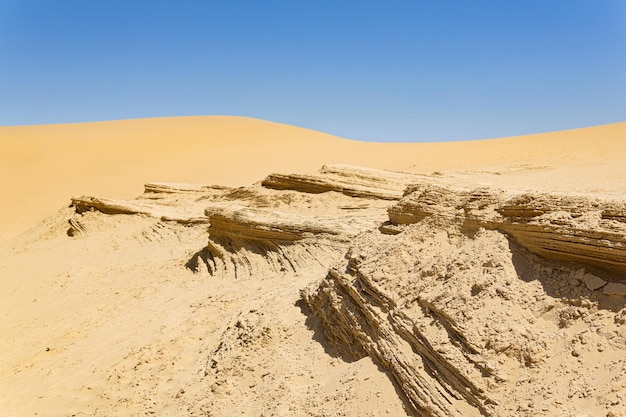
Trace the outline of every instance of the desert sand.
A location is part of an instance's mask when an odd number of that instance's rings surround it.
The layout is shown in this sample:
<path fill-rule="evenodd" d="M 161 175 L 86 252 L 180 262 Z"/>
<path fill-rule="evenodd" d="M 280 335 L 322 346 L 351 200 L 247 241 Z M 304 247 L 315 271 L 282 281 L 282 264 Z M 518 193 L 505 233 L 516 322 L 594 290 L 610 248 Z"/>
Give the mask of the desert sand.
<path fill-rule="evenodd" d="M 445 170 L 471 176 L 487 176 L 490 182 L 500 172 L 509 181 L 522 175 L 521 183 L 555 189 L 601 192 L 624 192 L 626 185 L 619 180 L 626 169 L 622 163 L 626 148 L 624 123 L 569 131 L 492 140 L 443 143 L 367 143 L 349 140 L 297 127 L 241 117 L 179 117 L 58 125 L 0 127 L 0 187 L 3 191 L 3 203 L 0 207 L 0 240 L 34 225 L 68 202 L 71 196 L 83 194 L 104 195 L 115 198 L 130 198 L 140 194 L 144 183 L 160 181 L 241 186 L 252 184 L 272 172 L 312 173 L 325 164 L 348 164 L 374 168 L 426 173 Z"/>
<path fill-rule="evenodd" d="M 0 310 L 0 409 L 3 415 L 309 416 L 361 415 L 625 416 L 626 408 L 626 123 L 526 136 L 465 142 L 405 144 L 360 143 L 301 128 L 239 117 L 187 117 L 41 126 L 0 127 Z"/>

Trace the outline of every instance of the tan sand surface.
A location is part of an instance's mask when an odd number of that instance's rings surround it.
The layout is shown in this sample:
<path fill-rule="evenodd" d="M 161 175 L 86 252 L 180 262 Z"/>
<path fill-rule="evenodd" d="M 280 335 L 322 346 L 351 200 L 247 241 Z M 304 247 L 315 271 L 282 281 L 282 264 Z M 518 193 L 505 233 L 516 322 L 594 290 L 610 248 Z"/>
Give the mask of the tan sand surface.
<path fill-rule="evenodd" d="M 312 172 L 324 164 L 342 163 L 368 167 L 428 173 L 435 171 L 459 171 L 461 176 L 481 175 L 494 181 L 513 181 L 523 173 L 523 181 L 547 187 L 602 192 L 614 190 L 625 192 L 623 179 L 626 151 L 626 123 L 622 123 L 583 129 L 503 139 L 449 143 L 383 144 L 352 141 L 301 128 L 242 117 L 179 117 L 58 125 L 0 127 L 0 188 L 3 196 L 0 208 L 0 238 L 13 235 L 35 224 L 68 202 L 70 196 L 84 194 L 106 195 L 111 197 L 128 198 L 141 193 L 144 182 L 159 181 L 236 185 L 247 185 L 272 172 Z"/>
<path fill-rule="evenodd" d="M 42 126 L 0 127 L 0 416 L 279 416 L 482 415 L 626 416 L 626 314 L 622 283 L 626 181 L 626 123 L 520 137 L 467 142 L 404 144 L 362 143 L 296 127 L 240 117 L 185 117 Z M 242 187 L 231 189 L 156 184 L 142 195 L 144 183 L 149 182 L 194 183 Z M 534 241 L 536 230 L 555 238 L 560 257 Z M 480 226 L 469 232 L 450 219 L 461 214 Z M 589 256 L 577 249 L 580 238 L 595 245 Z M 520 213 L 542 214 L 527 224 Z M 395 171 L 387 172 L 332 164 L 346 164 Z M 404 198 L 401 193 L 409 184 L 418 184 Z M 271 173 L 299 175 L 267 177 Z"/>

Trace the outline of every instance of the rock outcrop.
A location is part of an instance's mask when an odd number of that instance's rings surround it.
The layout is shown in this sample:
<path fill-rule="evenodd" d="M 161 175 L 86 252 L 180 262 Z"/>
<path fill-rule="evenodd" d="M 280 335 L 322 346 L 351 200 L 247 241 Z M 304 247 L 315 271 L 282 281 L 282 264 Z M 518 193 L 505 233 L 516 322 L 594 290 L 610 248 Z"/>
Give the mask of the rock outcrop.
<path fill-rule="evenodd" d="M 533 253 L 552 260 L 581 263 L 588 267 L 601 269 L 614 274 L 617 280 L 626 279 L 626 225 L 622 220 L 626 214 L 626 203 L 579 196 L 563 196 L 543 194 L 529 194 L 511 195 L 501 191 L 480 189 L 468 192 L 435 186 L 424 185 L 412 187 L 405 198 L 389 209 L 389 217 L 392 224 L 400 225 L 416 223 L 428 216 L 453 220 L 460 223 L 466 229 L 482 228 L 502 231 L 513 237 L 519 244 Z"/>
<path fill-rule="evenodd" d="M 322 193 L 330 191 L 338 192 L 353 197 L 389 200 L 398 200 L 403 196 L 404 188 L 422 178 L 422 175 L 408 174 L 342 165 L 329 165 L 322 168 L 318 175 L 280 174 L 271 174 L 262 182 L 262 186 L 280 190 L 294 190 L 309 193 Z"/>
<path fill-rule="evenodd" d="M 229 187 L 198 185 L 194 184 L 150 183 L 145 185 L 145 191 L 143 195 L 133 200 L 124 200 L 90 196 L 72 197 L 71 203 L 78 215 L 86 211 L 97 211 L 107 214 L 143 215 L 167 221 L 174 221 L 182 224 L 207 223 L 208 219 L 204 215 L 202 204 L 198 204 L 199 201 L 218 196 L 230 190 Z"/>
<path fill-rule="evenodd" d="M 323 168 L 321 175 L 335 175 L 348 184 L 351 177 L 360 178 L 360 183 L 372 183 L 370 188 L 354 185 L 352 192 L 336 189 L 319 192 L 302 192 L 296 174 L 283 176 L 286 180 L 279 190 L 262 185 L 234 189 L 216 186 L 160 183 L 146 184 L 143 196 L 130 201 L 86 196 L 71 199 L 77 213 L 70 221 L 69 235 L 83 235 L 88 229 L 81 220 L 81 213 L 94 210 L 106 214 L 142 215 L 186 225 L 209 225 L 208 245 L 192 256 L 187 265 L 191 269 L 197 271 L 204 270 L 219 277 L 249 278 L 253 273 L 293 271 L 320 268 L 321 272 L 346 253 L 351 238 L 359 233 L 376 227 L 384 221 L 389 202 L 384 199 L 371 197 L 375 194 L 388 193 L 391 189 L 395 190 L 396 198 L 400 198 L 403 187 L 410 175 L 390 173 L 379 171 L 344 166 Z M 359 197 L 354 195 L 359 186 L 364 196 Z"/>
<path fill-rule="evenodd" d="M 409 188 L 404 199 L 388 209 L 390 233 L 385 228 L 360 235 L 349 248 L 348 259 L 335 266 L 321 283 L 303 291 L 304 300 L 324 322 L 326 334 L 339 350 L 356 356 L 366 354 L 376 358 L 392 374 L 417 416 L 454 416 L 577 415 L 582 409 L 590 415 L 619 415 L 624 406 L 618 406 L 626 394 L 626 362 L 623 353 L 626 348 L 626 329 L 618 318 L 624 315 L 624 298 L 614 298 L 623 284 L 612 282 L 603 293 L 604 280 L 592 274 L 614 281 L 623 280 L 626 230 L 618 218 L 625 212 L 623 204 L 579 197 L 519 194 L 481 189 L 469 191 L 421 183 Z M 600 374 L 597 359 L 599 351 L 607 364 Z M 568 383 L 555 385 L 554 378 L 562 378 Z M 615 215 L 606 217 L 607 206 Z"/>
<path fill-rule="evenodd" d="M 626 317 L 624 289 L 626 280 L 626 205 L 623 201 L 576 195 L 554 195 L 487 188 L 463 189 L 441 175 L 436 178 L 345 166 L 325 166 L 318 175 L 272 174 L 259 184 L 240 188 L 161 184 L 148 184 L 144 195 L 130 202 L 83 196 L 72 200 L 77 214 L 69 221 L 77 236 L 90 232 L 81 216 L 92 209 L 106 214 L 135 214 L 178 223 L 188 227 L 208 227 L 208 241 L 187 261 L 187 268 L 221 279 L 254 279 L 261 276 L 307 273 L 319 277 L 300 292 L 311 316 L 320 318 L 331 349 L 349 360 L 370 355 L 392 377 L 412 413 L 421 416 L 446 416 L 623 415 L 626 402 Z M 553 384 L 556 377 L 566 382 Z"/>
<path fill-rule="evenodd" d="M 184 183 L 148 183 L 144 185 L 144 192 L 147 194 L 172 193 L 207 193 L 223 191 L 228 191 L 233 188 L 229 187 L 216 185 L 190 184 Z"/>
<path fill-rule="evenodd" d="M 278 272 L 288 270 L 295 271 L 321 267 L 325 269 L 345 254 L 351 239 L 361 232 L 377 227 L 386 218 L 387 201 L 365 197 L 358 197 L 334 190 L 325 192 L 302 192 L 299 181 L 291 181 L 298 175 L 286 175 L 287 180 L 279 191 L 266 185 L 238 189 L 205 203 L 205 215 L 209 223 L 209 240 L 204 263 L 213 274 L 233 276 L 239 278 L 246 278 L 257 272 L 266 270 Z"/>

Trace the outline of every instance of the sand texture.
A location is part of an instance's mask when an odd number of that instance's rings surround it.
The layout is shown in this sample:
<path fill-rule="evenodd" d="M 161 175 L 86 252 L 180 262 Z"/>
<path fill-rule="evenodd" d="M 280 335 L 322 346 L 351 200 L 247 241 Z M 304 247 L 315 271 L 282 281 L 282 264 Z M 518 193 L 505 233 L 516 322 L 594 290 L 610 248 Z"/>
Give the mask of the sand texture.
<path fill-rule="evenodd" d="M 423 144 L 360 143 L 289 126 L 249 119 L 222 117 L 193 117 L 67 125 L 0 128 L 3 196 L 0 250 L 0 408 L 2 416 L 381 416 L 626 416 L 626 123 L 523 137 L 459 143 Z"/>

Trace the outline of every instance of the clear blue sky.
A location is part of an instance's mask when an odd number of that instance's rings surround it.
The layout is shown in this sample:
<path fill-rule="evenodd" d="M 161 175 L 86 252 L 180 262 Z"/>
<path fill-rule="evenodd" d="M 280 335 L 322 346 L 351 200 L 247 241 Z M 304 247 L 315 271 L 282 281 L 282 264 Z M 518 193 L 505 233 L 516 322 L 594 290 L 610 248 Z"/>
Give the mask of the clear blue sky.
<path fill-rule="evenodd" d="M 388 141 L 464 140 L 524 134 L 626 121 L 626 0 L 496 0 L 328 1 L 268 0 L 262 1 L 0 0 L 0 125 L 56 123 L 183 115 L 243 115 L 306 127 L 354 139 Z"/>

